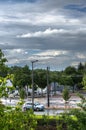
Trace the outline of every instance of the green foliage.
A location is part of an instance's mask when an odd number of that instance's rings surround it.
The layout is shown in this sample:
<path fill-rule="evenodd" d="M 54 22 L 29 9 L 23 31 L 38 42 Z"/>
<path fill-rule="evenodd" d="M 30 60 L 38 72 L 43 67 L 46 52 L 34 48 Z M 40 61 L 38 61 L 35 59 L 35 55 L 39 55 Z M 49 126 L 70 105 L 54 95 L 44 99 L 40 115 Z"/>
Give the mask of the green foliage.
<path fill-rule="evenodd" d="M 38 69 L 40 70 L 35 70 L 34 73 L 34 82 L 41 88 L 45 88 L 47 84 L 47 77 L 46 70 Z"/>
<path fill-rule="evenodd" d="M 77 109 L 73 110 L 69 113 L 77 119 L 73 121 L 75 122 L 73 124 L 70 120 L 69 124 L 68 122 L 69 128 L 72 128 L 69 130 L 73 130 L 74 127 L 74 130 L 85 130 L 86 128 L 86 111 L 82 111 Z"/>
<path fill-rule="evenodd" d="M 36 126 L 36 121 L 34 117 L 36 116 L 34 115 L 33 111 L 22 112 L 21 106 L 22 104 L 22 102 L 18 103 L 16 107 L 13 108 L 13 107 L 3 105 L 1 101 L 0 102 L 0 129 L 3 130 L 34 130 Z M 0 78 L 0 84 L 1 82 L 0 89 L 0 98 L 4 96 L 6 97 L 7 95 L 6 90 L 5 92 L 7 85 L 6 87 L 6 82 L 9 76 L 10 79 L 11 76 L 10 75 L 5 78 Z"/>
<path fill-rule="evenodd" d="M 71 77 L 66 75 L 62 75 L 62 76 L 60 80 L 60 84 L 65 85 L 70 85 L 70 86 L 74 85 L 74 83 Z"/>
<path fill-rule="evenodd" d="M 72 74 L 70 75 L 75 74 L 76 74 L 76 68 L 71 66 L 67 67 L 64 71 L 64 73 L 66 73 L 68 75 Z"/>
<path fill-rule="evenodd" d="M 59 73 L 55 71 L 51 71 L 50 73 L 49 80 L 50 78 L 50 82 L 58 82 L 58 77 Z"/>
<path fill-rule="evenodd" d="M 21 99 L 24 99 L 27 95 L 24 89 L 25 88 L 21 88 L 20 90 L 19 88 L 19 94 Z"/>
<path fill-rule="evenodd" d="M 84 87 L 85 90 L 86 88 L 86 74 L 84 74 L 82 81 L 82 83 Z"/>
<path fill-rule="evenodd" d="M 70 97 L 69 90 L 66 88 L 65 87 L 62 93 L 63 98 L 65 101 L 65 113 L 67 108 L 66 106 L 68 103 L 68 101 Z"/>
<path fill-rule="evenodd" d="M 13 107 L 3 105 L 1 101 L 0 102 L 0 130 L 34 130 L 35 128 L 37 123 L 35 119 L 35 115 L 34 115 L 33 111 L 30 111 L 22 112 L 21 106 L 23 102 L 21 100 L 21 102 L 17 104 L 17 106 L 13 108 Z M 6 82 L 9 76 L 5 77 L 7 78 L 0 78 L 1 85 L 0 86 L 0 98 L 4 96 L 6 97 L 5 91 L 6 89 Z"/>
<path fill-rule="evenodd" d="M 45 115 L 41 116 L 36 116 L 37 124 L 36 130 L 45 130 L 43 129 L 48 130 L 58 130 L 56 128 L 57 118 L 54 116 L 50 116 Z"/>
<path fill-rule="evenodd" d="M 67 126 L 66 120 L 67 116 L 66 117 L 63 113 L 61 117 L 60 115 L 59 118 L 57 121 L 57 130 L 63 130 L 67 130 Z M 65 128 L 66 128 L 66 129 L 65 129 Z"/>
<path fill-rule="evenodd" d="M 75 67 L 69 66 L 63 71 L 49 71 L 49 83 L 53 82 L 57 82 L 62 85 L 68 85 L 72 86 L 77 85 L 78 88 L 82 88 L 84 86 L 80 83 L 82 82 L 83 75 L 86 71 L 84 71 L 86 65 L 83 65 L 83 66 L 77 69 Z M 30 86 L 32 82 L 31 77 L 31 73 L 32 73 L 30 69 L 29 71 L 29 67 L 27 65 L 23 67 L 16 66 L 12 67 L 9 69 L 9 73 L 14 74 L 13 84 L 16 88 L 16 86 L 23 87 L 28 85 Z M 45 70 L 41 69 L 37 69 L 35 70 L 34 71 L 34 84 L 37 84 L 40 88 L 44 89 L 47 84 L 47 70 L 43 69 Z"/>
<path fill-rule="evenodd" d="M 62 95 L 64 100 L 67 101 L 69 100 L 70 96 L 69 92 L 67 88 L 66 87 L 63 91 Z"/>
<path fill-rule="evenodd" d="M 1 77 L 0 78 L 0 98 L 3 97 L 8 97 L 8 90 L 11 91 L 15 88 L 12 86 L 7 86 L 7 82 L 8 78 L 10 81 L 12 79 L 12 75 L 7 75 L 5 78 Z"/>
<path fill-rule="evenodd" d="M 57 116 L 53 116 L 52 118 L 49 116 L 44 116 L 46 115 L 39 117 L 41 118 L 36 118 L 38 123 L 37 127 L 38 126 L 36 130 L 42 130 L 40 129 L 44 130 L 42 129 L 51 130 L 85 130 L 86 128 L 86 112 L 83 112 L 77 109 L 73 109 L 72 111 L 69 111 L 69 113 L 62 113 L 60 116 L 59 114 L 57 119 Z"/>
<path fill-rule="evenodd" d="M 68 113 L 63 113 L 62 116 L 60 114 L 59 119 L 57 122 L 57 130 L 85 130 L 86 128 L 86 112 L 83 112 L 77 109 L 76 109 L 74 110 L 73 110 Z"/>
<path fill-rule="evenodd" d="M 82 73 L 84 72 L 85 65 L 84 65 L 80 62 L 78 66 L 78 71 Z"/>
<path fill-rule="evenodd" d="M 3 116 L 0 117 L 0 129 L 3 130 L 34 130 L 36 126 L 36 123 L 35 116 L 32 111 L 23 112 L 19 109 L 14 109 L 16 110 L 11 110 L 7 112 L 4 112 Z"/>
<path fill-rule="evenodd" d="M 0 75 L 1 77 L 5 77 L 6 76 L 8 72 L 8 68 L 5 64 L 7 61 L 7 59 L 5 58 L 3 53 L 1 49 L 0 50 Z"/>
<path fill-rule="evenodd" d="M 79 107 L 84 111 L 86 111 L 86 97 L 79 93 L 78 92 L 78 96 L 81 98 L 81 102 L 79 103 L 78 104 Z"/>
<path fill-rule="evenodd" d="M 12 73 L 13 71 L 14 76 L 13 81 L 13 85 L 16 86 L 14 87 L 19 86 L 19 88 L 21 88 L 27 86 L 29 84 L 31 84 L 31 73 L 28 66 L 23 66 L 25 67 L 17 67 L 11 68 Z"/>

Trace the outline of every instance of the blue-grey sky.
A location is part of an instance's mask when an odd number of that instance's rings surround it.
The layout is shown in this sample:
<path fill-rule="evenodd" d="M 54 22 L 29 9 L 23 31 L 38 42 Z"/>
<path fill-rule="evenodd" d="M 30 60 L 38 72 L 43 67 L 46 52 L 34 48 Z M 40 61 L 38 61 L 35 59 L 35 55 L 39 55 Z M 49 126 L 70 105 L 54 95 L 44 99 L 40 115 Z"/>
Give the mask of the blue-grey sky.
<path fill-rule="evenodd" d="M 27 65 L 31 66 L 31 61 L 33 60 L 37 60 L 40 61 L 36 63 L 36 67 L 45 68 L 48 66 L 53 70 L 62 70 L 71 65 L 72 66 L 77 66 L 81 61 L 82 63 L 86 62 L 86 0 L 0 0 L 0 47 L 4 53 L 4 54 L 8 60 L 7 66 L 12 66 L 16 65 L 23 66 L 27 64 Z"/>

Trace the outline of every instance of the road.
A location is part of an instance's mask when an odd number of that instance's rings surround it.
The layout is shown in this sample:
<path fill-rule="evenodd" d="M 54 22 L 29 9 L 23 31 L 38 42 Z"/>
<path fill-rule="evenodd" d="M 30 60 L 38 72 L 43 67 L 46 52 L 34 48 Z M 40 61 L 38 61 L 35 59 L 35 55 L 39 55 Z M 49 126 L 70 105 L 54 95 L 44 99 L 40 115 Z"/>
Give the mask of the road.
<path fill-rule="evenodd" d="M 55 115 L 53 116 L 58 115 L 59 115 L 59 114 L 64 112 L 64 110 L 60 110 L 50 109 L 45 109 L 43 112 L 41 111 L 36 112 L 35 110 L 34 114 L 39 115 Z"/>

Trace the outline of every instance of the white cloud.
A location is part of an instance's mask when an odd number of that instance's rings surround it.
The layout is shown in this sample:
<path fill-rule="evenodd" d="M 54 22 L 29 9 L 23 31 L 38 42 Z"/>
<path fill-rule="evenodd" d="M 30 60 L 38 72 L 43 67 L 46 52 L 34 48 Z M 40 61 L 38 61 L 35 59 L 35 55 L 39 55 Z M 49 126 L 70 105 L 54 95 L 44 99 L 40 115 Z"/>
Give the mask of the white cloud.
<path fill-rule="evenodd" d="M 30 33 L 24 34 L 20 36 L 16 36 L 19 37 L 26 38 L 29 37 L 27 38 L 36 37 L 45 37 L 53 34 L 57 34 L 58 32 L 62 32 L 64 30 L 60 30 L 54 29 L 53 30 L 49 28 L 44 31 L 39 31 L 34 33 Z"/>
<path fill-rule="evenodd" d="M 22 37 L 20 38 L 26 38 L 39 37 L 44 37 L 51 36 L 55 34 L 75 34 L 82 33 L 86 33 L 86 28 L 74 29 L 76 30 L 72 29 L 74 30 L 70 29 L 66 30 L 67 29 L 53 29 L 49 28 L 44 31 L 40 31 L 32 33 L 33 32 L 29 33 L 20 35 L 17 35 L 17 39 L 18 38 Z"/>
<path fill-rule="evenodd" d="M 48 51 L 41 52 L 35 55 L 42 56 L 44 56 L 42 57 L 47 56 L 54 57 L 55 56 L 64 55 L 68 53 L 67 51 L 61 50 L 56 51 L 58 50 L 46 50 Z"/>
<path fill-rule="evenodd" d="M 81 62 L 78 61 L 74 61 L 76 62 L 72 62 L 71 65 L 72 66 L 77 67 L 77 65 Z"/>
<path fill-rule="evenodd" d="M 81 59 L 85 59 L 86 58 L 86 54 L 78 53 L 77 54 L 77 58 Z"/>
<path fill-rule="evenodd" d="M 24 38 L 38 37 L 45 37 L 50 36 L 56 34 L 57 34 L 61 33 L 59 34 L 63 33 L 67 33 L 69 31 L 62 29 L 53 29 L 49 28 L 44 31 L 40 31 L 33 33 L 29 33 L 21 35 L 18 35 L 17 38 L 21 38 L 19 37 Z"/>
<path fill-rule="evenodd" d="M 24 53 L 24 50 L 22 49 L 14 49 L 9 51 L 11 52 L 9 53 L 14 54 L 20 54 Z"/>

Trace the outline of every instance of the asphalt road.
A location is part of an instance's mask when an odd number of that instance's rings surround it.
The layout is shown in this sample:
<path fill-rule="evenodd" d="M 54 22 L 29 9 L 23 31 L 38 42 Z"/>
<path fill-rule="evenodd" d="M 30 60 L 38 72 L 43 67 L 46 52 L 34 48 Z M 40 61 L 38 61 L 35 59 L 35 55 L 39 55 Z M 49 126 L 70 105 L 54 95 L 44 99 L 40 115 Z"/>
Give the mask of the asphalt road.
<path fill-rule="evenodd" d="M 36 112 L 35 110 L 34 114 L 39 115 L 55 115 L 53 116 L 58 115 L 59 115 L 59 114 L 64 112 L 64 110 L 57 110 L 53 109 L 55 110 L 51 109 L 45 109 L 44 111 L 40 111 Z"/>

